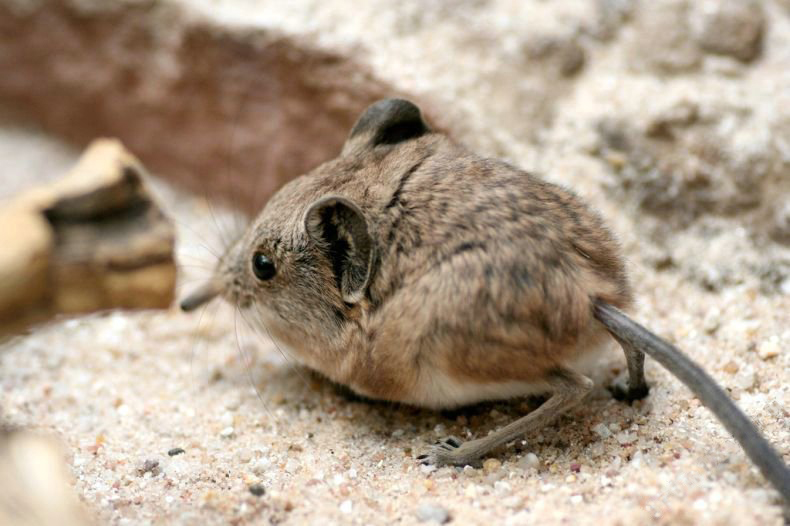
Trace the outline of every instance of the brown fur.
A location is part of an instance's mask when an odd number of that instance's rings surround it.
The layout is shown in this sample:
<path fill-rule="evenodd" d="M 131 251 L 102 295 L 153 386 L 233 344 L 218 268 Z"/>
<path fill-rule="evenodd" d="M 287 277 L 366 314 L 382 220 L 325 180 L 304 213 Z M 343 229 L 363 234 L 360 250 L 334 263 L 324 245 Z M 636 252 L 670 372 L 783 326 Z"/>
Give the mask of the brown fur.
<path fill-rule="evenodd" d="M 618 307 L 627 307 L 632 298 L 617 244 L 597 214 L 567 190 L 497 160 L 481 158 L 443 135 L 426 130 L 404 140 L 372 145 L 381 126 L 375 114 L 365 122 L 363 115 L 340 156 L 283 187 L 221 262 L 218 275 L 226 299 L 257 310 L 251 315 L 307 365 L 368 396 L 409 403 L 417 382 L 437 369 L 456 380 L 480 383 L 511 381 L 538 382 L 557 367 L 568 365 L 603 335 L 592 319 L 592 298 L 600 298 Z M 326 196 L 339 196 L 355 204 L 365 217 L 374 248 L 373 266 L 361 301 L 345 303 L 326 249 L 305 231 L 304 217 L 311 204 Z M 262 283 L 252 274 L 250 261 L 255 250 L 261 250 L 277 263 L 276 278 Z"/>

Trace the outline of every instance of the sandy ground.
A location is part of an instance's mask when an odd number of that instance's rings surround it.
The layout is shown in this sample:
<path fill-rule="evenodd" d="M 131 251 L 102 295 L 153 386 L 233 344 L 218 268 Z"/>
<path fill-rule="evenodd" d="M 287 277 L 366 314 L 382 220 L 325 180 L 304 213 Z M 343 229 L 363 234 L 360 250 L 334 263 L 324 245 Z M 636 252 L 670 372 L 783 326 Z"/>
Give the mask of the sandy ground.
<path fill-rule="evenodd" d="M 266 336 L 249 331 L 242 317 L 223 304 L 187 316 L 177 311 L 132 314 L 119 313 L 62 321 L 0 347 L 0 418 L 21 425 L 55 433 L 68 449 L 76 490 L 102 524 L 412 524 L 433 518 L 458 524 L 782 524 L 778 497 L 709 412 L 655 363 L 648 363 L 648 380 L 654 386 L 648 399 L 630 406 L 613 401 L 605 386 L 625 365 L 617 350 L 602 361 L 594 374 L 598 387 L 582 405 L 539 434 L 507 446 L 481 469 L 422 468 L 414 461 L 416 450 L 448 433 L 462 437 L 480 436 L 522 415 L 537 404 L 521 401 L 486 404 L 449 415 L 357 400 L 293 364 Z M 570 85 L 558 80 L 560 94 L 549 97 L 554 113 L 535 137 L 524 139 L 519 115 L 508 115 L 510 77 L 481 84 L 480 78 L 508 60 L 507 42 L 498 47 L 504 56 L 483 57 L 461 46 L 455 70 L 420 58 L 427 41 L 438 56 L 458 44 L 457 32 L 474 17 L 477 3 L 456 18 L 440 11 L 421 12 L 405 1 L 399 17 L 384 19 L 363 39 L 374 40 L 377 33 L 396 35 L 388 44 L 370 51 L 369 61 L 397 78 L 403 89 L 429 93 L 448 106 L 453 102 L 461 137 L 478 150 L 503 156 L 573 188 L 600 209 L 622 241 L 639 300 L 634 316 L 684 349 L 726 387 L 774 445 L 790 459 L 790 248 L 767 239 L 787 198 L 790 18 L 768 1 L 767 15 L 773 23 L 763 59 L 748 67 L 721 57 L 707 57 L 692 75 L 660 76 L 631 66 L 626 44 L 639 38 L 639 27 L 627 26 L 614 44 L 589 44 L 586 69 Z M 639 185 L 628 191 L 628 167 L 638 165 L 641 153 L 658 156 L 655 145 L 646 141 L 622 152 L 607 151 L 599 125 L 604 117 L 620 117 L 638 130 L 645 115 L 661 116 L 690 100 L 703 115 L 697 126 L 723 144 L 722 173 L 737 173 L 742 151 L 774 161 L 756 185 L 759 204 L 725 214 L 703 208 L 709 203 L 732 204 L 717 179 L 710 194 L 685 204 L 704 210 L 688 222 L 674 214 L 671 204 L 694 194 L 667 171 L 667 188 L 681 184 L 677 198 L 670 202 L 668 216 L 647 212 L 639 203 Z M 243 225 L 242 219 L 154 182 L 165 207 L 178 224 L 182 292 L 206 276 L 217 255 Z M 0 197 L 66 170 L 77 154 L 54 139 L 22 127 L 0 127 Z M 309 17 L 318 31 L 331 25 L 334 30 L 316 38 L 339 46 L 361 31 L 332 7 L 342 2 L 300 2 L 261 22 L 301 29 Z M 517 21 L 506 16 L 507 1 L 489 10 L 489 23 L 504 35 L 526 34 Z M 565 11 L 581 13 L 569 2 L 565 10 L 543 1 L 535 19 L 551 33 Z M 686 155 L 695 139 L 681 135 L 676 150 Z M 216 2 L 230 22 L 236 15 L 231 2 Z M 420 31 L 402 31 L 411 9 Z M 551 86 L 532 85 L 527 93 L 551 93 Z"/>
<path fill-rule="evenodd" d="M 714 419 L 683 387 L 652 363 L 647 368 L 653 391 L 648 399 L 631 407 L 613 401 L 603 386 L 595 390 L 589 401 L 538 435 L 510 446 L 482 469 L 420 468 L 413 459 L 415 449 L 448 433 L 463 436 L 481 435 L 535 406 L 521 402 L 486 404 L 455 414 L 440 414 L 356 400 L 292 364 L 266 338 L 246 330 L 243 318 L 217 304 L 191 317 L 174 310 L 165 313 L 111 314 L 57 323 L 5 345 L 0 355 L 1 412 L 6 421 L 55 433 L 68 447 L 77 491 L 102 522 L 119 524 L 259 522 L 314 523 L 415 523 L 420 515 L 446 511 L 457 523 L 562 523 L 647 524 L 651 523 L 780 524 L 776 496 Z M 772 441 L 787 451 L 790 433 L 788 418 L 788 356 L 787 297 L 763 297 L 755 287 L 743 286 L 713 296 L 673 276 L 636 272 L 642 299 L 637 315 L 686 349 L 731 390 Z M 156 188 L 179 226 L 183 288 L 204 276 L 213 256 L 240 222 L 235 217 L 157 184 Z M 68 163 L 74 155 L 65 146 L 27 130 L 5 128 L 0 135 L 0 143 L 16 153 L 2 162 L 5 189 L 32 173 L 42 177 L 57 163 Z M 617 352 L 599 366 L 599 385 L 608 381 L 624 362 Z M 257 483 L 266 490 L 262 497 L 250 493 Z M 185 452 L 169 456 L 176 447 Z"/>

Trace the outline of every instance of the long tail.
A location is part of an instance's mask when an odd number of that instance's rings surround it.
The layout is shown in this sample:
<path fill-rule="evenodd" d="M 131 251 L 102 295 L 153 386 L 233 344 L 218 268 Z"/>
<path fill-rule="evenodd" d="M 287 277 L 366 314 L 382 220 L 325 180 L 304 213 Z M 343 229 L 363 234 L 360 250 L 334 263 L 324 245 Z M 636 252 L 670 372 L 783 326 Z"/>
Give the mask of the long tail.
<path fill-rule="evenodd" d="M 688 387 L 705 406 L 709 408 L 740 445 L 769 482 L 779 491 L 786 503 L 790 506 L 790 471 L 780 456 L 762 435 L 756 427 L 709 375 L 704 370 L 682 353 L 679 349 L 665 341 L 631 319 L 618 309 L 598 299 L 594 306 L 594 315 L 615 338 L 631 345 L 635 349 L 643 352 L 656 360 Z"/>

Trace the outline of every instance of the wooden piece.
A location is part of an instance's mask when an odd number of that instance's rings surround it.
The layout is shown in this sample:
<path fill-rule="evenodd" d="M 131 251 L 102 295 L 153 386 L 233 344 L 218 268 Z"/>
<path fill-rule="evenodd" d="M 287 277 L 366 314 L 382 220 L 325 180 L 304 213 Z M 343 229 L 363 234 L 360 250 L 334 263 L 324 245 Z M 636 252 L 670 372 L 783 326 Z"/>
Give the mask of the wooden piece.
<path fill-rule="evenodd" d="M 19 331 L 34 323 L 44 321 L 60 314 L 74 315 L 112 308 L 167 308 L 173 300 L 176 272 L 173 256 L 174 232 L 172 225 L 148 192 L 144 184 L 145 168 L 116 140 L 100 139 L 91 144 L 72 171 L 64 178 L 48 186 L 36 188 L 0 206 L 0 336 Z"/>

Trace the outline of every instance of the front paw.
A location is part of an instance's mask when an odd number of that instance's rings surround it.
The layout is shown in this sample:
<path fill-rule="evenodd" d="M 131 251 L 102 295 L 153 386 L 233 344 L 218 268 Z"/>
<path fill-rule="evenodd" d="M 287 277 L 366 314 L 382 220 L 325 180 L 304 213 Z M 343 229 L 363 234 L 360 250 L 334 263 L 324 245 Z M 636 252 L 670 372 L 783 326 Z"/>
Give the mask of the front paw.
<path fill-rule="evenodd" d="M 434 465 L 438 467 L 449 465 L 462 466 L 474 464 L 478 463 L 479 459 L 475 456 L 470 454 L 468 443 L 462 443 L 457 437 L 449 437 L 438 441 L 434 444 L 428 447 L 426 451 L 417 457 L 419 463 L 425 465 Z"/>

